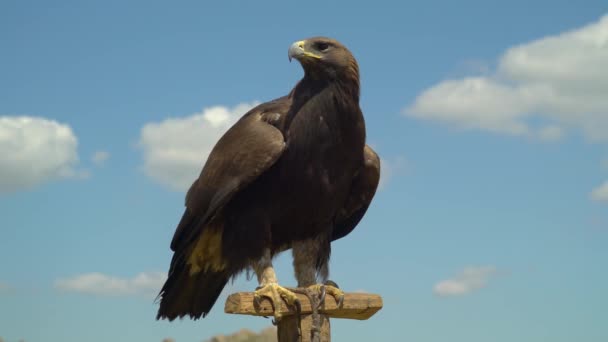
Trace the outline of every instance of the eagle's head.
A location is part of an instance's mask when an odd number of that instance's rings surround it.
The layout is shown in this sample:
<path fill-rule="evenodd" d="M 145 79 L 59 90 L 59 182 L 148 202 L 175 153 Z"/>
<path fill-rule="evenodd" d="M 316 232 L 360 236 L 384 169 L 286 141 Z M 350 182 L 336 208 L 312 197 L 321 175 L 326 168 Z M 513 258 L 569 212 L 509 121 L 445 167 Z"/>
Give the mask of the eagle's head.
<path fill-rule="evenodd" d="M 356 79 L 358 84 L 359 74 L 357 62 L 351 52 L 342 44 L 336 40 L 325 37 L 314 37 L 294 42 L 290 47 L 288 51 L 289 61 L 293 58 L 298 60 L 304 69 L 306 76 L 317 79 L 319 78 L 336 79 L 347 77 Z"/>

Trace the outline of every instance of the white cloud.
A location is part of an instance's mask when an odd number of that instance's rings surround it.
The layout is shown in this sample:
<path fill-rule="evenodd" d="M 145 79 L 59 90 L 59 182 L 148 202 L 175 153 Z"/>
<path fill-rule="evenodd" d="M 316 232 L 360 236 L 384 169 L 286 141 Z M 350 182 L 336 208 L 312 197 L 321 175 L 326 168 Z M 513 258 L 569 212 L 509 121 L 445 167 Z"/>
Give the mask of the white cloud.
<path fill-rule="evenodd" d="M 124 295 L 145 295 L 143 296 L 155 295 L 159 292 L 166 278 L 166 274 L 159 272 L 144 272 L 136 275 L 132 278 L 123 278 L 107 275 L 100 273 L 88 273 L 67 278 L 58 279 L 55 283 L 55 288 L 63 291 L 97 295 L 119 296 Z"/>
<path fill-rule="evenodd" d="M 145 174 L 154 180 L 174 190 L 183 191 L 187 189 L 197 177 L 212 148 L 226 130 L 257 103 L 244 103 L 231 108 L 220 106 L 205 108 L 200 112 L 184 117 L 170 118 L 160 122 L 153 122 L 145 124 L 141 130 L 139 145 L 143 150 L 144 163 L 143 167 Z"/>
<path fill-rule="evenodd" d="M 606 181 L 600 185 L 591 192 L 591 197 L 593 200 L 600 201 L 608 201 L 608 181 Z"/>
<path fill-rule="evenodd" d="M 496 273 L 496 268 L 493 266 L 484 266 L 482 267 L 468 267 L 452 278 L 441 281 L 434 286 L 433 291 L 436 295 L 445 297 L 450 296 L 458 296 L 467 294 L 485 287 L 490 277 L 494 276 Z"/>
<path fill-rule="evenodd" d="M 83 178 L 89 175 L 85 172 L 73 169 L 78 162 L 77 147 L 78 142 L 70 126 L 55 121 L 37 117 L 23 116 L 0 116 L 0 177 L 0 193 L 26 189 L 41 183 L 62 178 Z"/>
<path fill-rule="evenodd" d="M 110 156 L 109 152 L 105 151 L 97 151 L 92 155 L 91 159 L 95 165 L 100 166 L 104 165 L 107 160 L 108 160 Z"/>
<path fill-rule="evenodd" d="M 379 184 L 379 189 L 383 189 L 394 177 L 402 173 L 406 167 L 406 163 L 405 158 L 401 156 L 399 156 L 389 159 L 381 158 L 381 172 Z"/>
<path fill-rule="evenodd" d="M 444 122 L 466 129 L 478 129 L 519 136 L 529 136 L 549 141 L 559 139 L 566 129 L 580 129 L 590 141 L 608 141 L 608 102 L 605 97 L 608 92 L 608 14 L 596 22 L 572 31 L 548 37 L 510 48 L 500 58 L 497 70 L 489 76 L 473 77 L 443 81 L 419 94 L 412 105 L 404 110 L 405 114 L 414 117 Z M 538 128 L 533 122 L 549 122 L 548 126 Z"/>

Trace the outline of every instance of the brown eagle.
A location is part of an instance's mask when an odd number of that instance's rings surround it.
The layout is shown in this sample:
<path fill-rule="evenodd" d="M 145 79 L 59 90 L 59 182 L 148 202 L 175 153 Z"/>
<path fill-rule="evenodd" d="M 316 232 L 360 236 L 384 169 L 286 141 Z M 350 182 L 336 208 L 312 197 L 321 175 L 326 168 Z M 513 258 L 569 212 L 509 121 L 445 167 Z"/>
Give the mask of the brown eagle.
<path fill-rule="evenodd" d="M 167 280 L 159 294 L 160 302 L 157 319 L 173 319 L 186 316 L 196 319 L 208 314 L 229 279 L 245 270 L 254 269 L 259 282 L 255 299 L 265 297 L 275 302 L 281 300 L 297 307 L 299 303 L 292 290 L 279 286 L 272 264 L 273 256 L 291 248 L 298 287 L 316 290 L 321 298 L 327 292 L 340 301 L 344 295 L 333 282 L 327 284 L 330 243 L 349 234 L 363 217 L 376 191 L 380 174 L 380 159 L 365 143 L 366 136 L 364 119 L 359 104 L 360 86 L 358 64 L 349 50 L 335 39 L 315 37 L 293 43 L 288 50 L 289 59 L 298 59 L 304 70 L 304 76 L 288 95 L 257 106 L 248 112 L 223 135 L 211 152 L 199 176 L 186 194 L 186 208 L 169 247 L 174 251 Z"/>

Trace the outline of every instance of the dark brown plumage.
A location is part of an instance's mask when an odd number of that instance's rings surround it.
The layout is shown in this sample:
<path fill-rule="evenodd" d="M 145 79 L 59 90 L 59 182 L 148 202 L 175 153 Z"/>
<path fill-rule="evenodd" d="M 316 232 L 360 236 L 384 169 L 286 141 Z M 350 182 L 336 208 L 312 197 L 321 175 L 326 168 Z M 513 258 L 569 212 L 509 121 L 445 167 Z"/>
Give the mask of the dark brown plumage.
<path fill-rule="evenodd" d="M 251 110 L 226 132 L 213 149 L 198 179 L 194 181 L 186 196 L 186 209 L 173 237 L 171 248 L 174 252 L 167 280 L 160 293 L 160 306 L 157 318 L 173 319 L 187 315 L 195 319 L 208 314 L 227 281 L 245 269 L 254 268 L 262 285 L 277 282 L 270 262 L 275 254 L 293 247 L 295 273 L 300 287 L 315 284 L 318 276 L 326 281 L 331 241 L 344 237 L 354 229 L 365 213 L 375 193 L 379 178 L 379 159 L 375 152 L 365 144 L 365 124 L 359 105 L 359 70 L 355 59 L 343 45 L 329 38 L 316 37 L 294 43 L 289 50 L 289 57 L 298 59 L 304 69 L 304 77 L 287 96 L 262 104 Z"/>

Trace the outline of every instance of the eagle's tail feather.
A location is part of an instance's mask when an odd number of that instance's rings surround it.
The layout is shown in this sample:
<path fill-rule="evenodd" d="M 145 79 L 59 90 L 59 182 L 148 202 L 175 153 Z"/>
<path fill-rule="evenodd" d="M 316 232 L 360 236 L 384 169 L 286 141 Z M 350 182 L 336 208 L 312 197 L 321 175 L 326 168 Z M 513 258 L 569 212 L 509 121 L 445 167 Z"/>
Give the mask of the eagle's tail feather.
<path fill-rule="evenodd" d="M 177 318 L 181 318 L 187 315 L 194 319 L 207 316 L 229 279 L 229 274 L 225 271 L 215 271 L 209 270 L 190 275 L 189 268 L 184 261 L 177 261 L 173 266 L 170 274 L 159 294 L 160 300 L 160 305 L 156 319 L 167 319 L 171 321 Z"/>

